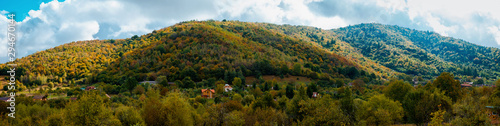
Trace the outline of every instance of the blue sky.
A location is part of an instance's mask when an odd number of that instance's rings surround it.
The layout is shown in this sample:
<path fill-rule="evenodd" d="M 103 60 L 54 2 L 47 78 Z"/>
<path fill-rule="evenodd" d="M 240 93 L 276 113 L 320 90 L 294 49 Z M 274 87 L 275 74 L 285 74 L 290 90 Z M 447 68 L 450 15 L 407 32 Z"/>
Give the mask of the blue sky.
<path fill-rule="evenodd" d="M 16 21 L 20 22 L 28 16 L 28 12 L 31 10 L 38 10 L 40 6 L 41 3 L 44 2 L 46 3 L 51 1 L 53 0 L 3 0 L 1 1 L 0 2 L 0 10 L 4 10 L 10 12 L 15 12 L 16 14 Z M 64 0 L 60 0 L 58 1 L 62 1 Z"/>
<path fill-rule="evenodd" d="M 104 39 L 128 38 L 134 35 L 140 35 L 149 33 L 156 29 L 160 29 L 182 21 L 192 20 L 223 19 L 253 22 L 265 22 L 279 24 L 304 25 L 330 29 L 365 23 L 377 23 L 395 25 L 420 30 L 434 31 L 442 35 L 462 39 L 480 45 L 500 48 L 500 0 L 476 0 L 472 1 L 458 0 L 181 0 L 63 0 L 1 0 L 0 5 L 0 31 L 7 31 L 7 18 L 5 14 L 9 12 L 16 12 L 17 30 L 17 39 L 16 50 L 18 58 L 74 41 Z M 5 34 L 0 34 L 0 50 L 7 50 L 7 40 Z M 0 63 L 7 62 L 7 51 L 0 51 Z"/>

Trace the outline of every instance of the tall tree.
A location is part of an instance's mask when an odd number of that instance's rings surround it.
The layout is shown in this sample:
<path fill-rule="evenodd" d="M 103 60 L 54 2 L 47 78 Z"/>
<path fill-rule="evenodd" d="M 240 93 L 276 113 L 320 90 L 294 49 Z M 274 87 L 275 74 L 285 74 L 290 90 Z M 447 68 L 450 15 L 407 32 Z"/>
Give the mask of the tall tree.
<path fill-rule="evenodd" d="M 401 80 L 391 80 L 389 83 L 388 88 L 387 86 L 384 90 L 384 95 L 394 100 L 396 100 L 402 102 L 407 93 L 411 91 L 413 88 L 410 84 Z"/>
<path fill-rule="evenodd" d="M 129 90 L 130 94 L 132 94 L 132 90 L 136 87 L 138 83 L 136 79 L 133 77 L 131 77 L 127 79 L 125 85 L 124 85 L 127 90 Z"/>
<path fill-rule="evenodd" d="M 116 119 L 111 110 L 111 109 L 105 106 L 104 98 L 97 92 L 93 91 L 89 91 L 91 92 L 86 92 L 82 94 L 78 100 L 74 102 L 70 102 L 65 109 L 65 117 L 69 125 L 84 126 L 110 125 L 114 125 L 117 126 L 121 125 L 120 120 Z"/>
<path fill-rule="evenodd" d="M 442 72 L 441 75 L 436 78 L 437 79 L 433 81 L 433 85 L 443 91 L 444 91 L 445 95 L 449 97 L 454 101 L 458 100 L 461 96 L 462 95 L 460 83 L 458 80 L 454 80 L 454 75 L 450 73 L 446 72 Z"/>

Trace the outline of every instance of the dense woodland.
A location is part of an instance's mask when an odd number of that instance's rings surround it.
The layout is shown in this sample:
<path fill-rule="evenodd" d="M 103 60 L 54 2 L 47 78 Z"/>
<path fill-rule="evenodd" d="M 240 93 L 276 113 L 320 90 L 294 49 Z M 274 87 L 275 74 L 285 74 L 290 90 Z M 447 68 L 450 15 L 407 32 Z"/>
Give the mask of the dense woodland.
<path fill-rule="evenodd" d="M 330 30 L 325 30 L 313 27 L 241 22 L 237 21 L 209 21 L 186 21 L 142 36 L 134 36 L 127 39 L 82 41 L 70 43 L 39 52 L 17 60 L 18 96 L 16 100 L 17 119 L 10 119 L 5 116 L 6 110 L 2 110 L 1 121 L 13 125 L 278 125 L 379 125 L 406 124 L 489 125 L 492 121 L 485 106 L 500 106 L 500 85 L 499 70 L 500 49 L 477 46 L 461 40 L 441 36 L 432 32 L 418 31 L 394 26 L 375 24 L 363 24 Z M 203 98 L 201 89 L 215 89 L 215 98 Z M 31 97 L 24 94 L 51 96 L 45 101 L 33 101 Z M 463 88 L 459 85 L 465 82 L 474 82 L 475 86 Z M 224 83 L 233 86 L 233 91 L 224 92 Z M 264 79 L 264 76 L 279 78 L 287 81 L 278 81 L 274 79 Z M 81 90 L 89 86 L 96 86 L 96 90 Z M 4 64 L 0 64 L 0 70 L 9 70 Z M 142 81 L 154 81 L 158 84 L 143 83 L 138 84 Z M 299 78 L 304 77 L 311 81 L 305 81 Z M 1 101 L 0 106 L 8 106 Z M 492 110 L 500 113 L 500 108 Z M 258 80 L 251 82 L 246 79 Z M 316 92 L 319 96 L 313 97 Z"/>

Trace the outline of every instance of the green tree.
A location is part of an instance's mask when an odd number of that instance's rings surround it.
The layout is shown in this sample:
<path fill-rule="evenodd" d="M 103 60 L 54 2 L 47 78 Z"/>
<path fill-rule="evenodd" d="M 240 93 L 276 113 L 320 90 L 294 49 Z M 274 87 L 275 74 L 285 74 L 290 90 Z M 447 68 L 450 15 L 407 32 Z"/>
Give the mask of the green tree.
<path fill-rule="evenodd" d="M 431 117 L 432 116 L 430 123 L 429 121 L 429 126 L 444 126 L 443 124 L 444 120 L 444 116 L 446 112 L 445 110 L 438 110 L 438 111 L 431 113 Z"/>
<path fill-rule="evenodd" d="M 462 95 L 460 83 L 458 80 L 454 80 L 454 75 L 450 73 L 444 72 L 442 74 L 436 78 L 437 79 L 433 81 L 433 85 L 443 91 L 444 91 L 445 95 L 449 97 L 454 101 L 458 100 L 461 96 Z"/>
<path fill-rule="evenodd" d="M 287 75 L 289 73 L 289 69 L 287 65 L 285 64 L 281 64 L 280 71 L 282 76 L 283 75 Z"/>
<path fill-rule="evenodd" d="M 193 115 L 194 110 L 186 99 L 181 97 L 181 93 L 169 93 L 166 98 L 160 99 L 157 97 L 149 97 L 146 101 L 142 109 L 142 116 L 144 121 L 147 125 L 151 125 L 184 126 L 189 126 L 194 124 Z"/>
<path fill-rule="evenodd" d="M 183 88 L 194 88 L 195 87 L 195 83 L 192 79 L 191 81 L 191 77 L 185 77 L 182 82 L 183 82 Z"/>
<path fill-rule="evenodd" d="M 342 97 L 340 100 L 340 106 L 343 113 L 348 117 L 349 121 L 349 122 L 354 123 L 356 121 L 356 117 L 355 114 L 356 110 L 354 106 L 354 98 L 353 98 L 351 89 L 343 87 L 343 88 L 338 89 L 344 93 L 341 93 Z"/>
<path fill-rule="evenodd" d="M 266 92 L 266 94 L 264 96 L 260 97 L 251 105 L 253 109 L 255 109 L 259 107 L 262 108 L 266 108 L 270 107 L 273 108 L 277 108 L 277 104 L 274 100 L 270 93 L 268 92 Z"/>
<path fill-rule="evenodd" d="M 250 94 L 251 95 L 246 95 L 243 99 L 242 101 L 243 105 L 247 105 L 251 103 L 255 100 L 255 97 L 254 96 Z"/>
<path fill-rule="evenodd" d="M 121 125 L 120 120 L 116 119 L 112 112 L 110 108 L 106 107 L 104 99 L 101 95 L 94 91 L 84 92 L 80 97 L 78 101 L 72 102 L 67 105 L 65 109 L 65 119 L 69 125 L 84 126 L 110 125 L 114 125 L 118 126 Z"/>
<path fill-rule="evenodd" d="M 484 84 L 484 79 L 481 78 L 479 79 L 475 82 L 473 83 L 475 84 L 479 84 L 477 85 L 482 84 Z"/>
<path fill-rule="evenodd" d="M 216 94 L 222 94 L 224 91 L 224 84 L 217 84 L 216 87 L 215 92 L 216 90 Z"/>
<path fill-rule="evenodd" d="M 232 82 L 232 84 L 236 87 L 241 87 L 242 85 L 242 81 L 239 77 L 235 77 Z"/>
<path fill-rule="evenodd" d="M 116 108 L 115 112 L 115 116 L 119 119 L 122 124 L 123 125 L 127 126 L 136 125 L 145 125 L 140 114 L 140 113 L 137 112 L 136 109 L 130 108 L 132 107 L 125 106 L 121 106 L 117 108 Z"/>
<path fill-rule="evenodd" d="M 451 109 L 451 105 L 452 103 L 450 98 L 443 94 L 445 93 L 438 90 L 434 90 L 431 92 L 421 88 L 419 88 L 419 89 L 411 91 L 405 96 L 405 100 L 403 102 L 403 106 L 405 110 L 405 114 L 407 118 L 410 123 L 415 123 L 419 125 L 430 121 L 430 119 L 429 115 L 433 112 L 437 111 L 441 108 L 445 110 Z"/>
<path fill-rule="evenodd" d="M 498 79 L 498 80 L 494 82 L 494 84 L 496 87 L 492 96 L 495 97 L 499 97 L 500 99 L 500 79 Z"/>
<path fill-rule="evenodd" d="M 341 79 L 337 78 L 335 80 L 335 86 L 336 88 L 341 87 L 343 87 L 345 82 Z"/>
<path fill-rule="evenodd" d="M 240 94 L 236 93 L 235 93 L 232 98 L 232 100 L 240 102 L 242 102 L 243 98 Z"/>
<path fill-rule="evenodd" d="M 362 114 L 357 114 L 361 120 L 365 120 L 368 124 L 381 125 L 390 125 L 397 121 L 401 120 L 403 116 L 404 112 L 402 106 L 400 102 L 391 100 L 383 95 L 376 95 L 368 99 L 368 101 L 364 102 L 361 108 L 358 108 L 362 111 L 357 111 L 357 112 Z"/>
<path fill-rule="evenodd" d="M 485 111 L 485 107 L 482 103 L 481 105 L 480 99 L 470 95 L 471 94 L 466 94 L 463 98 L 456 102 L 453 106 L 453 114 L 458 116 L 456 116 L 452 121 L 449 122 L 453 125 L 468 125 L 473 126 L 486 125 L 490 125 L 491 120 L 489 118 L 486 112 Z"/>
<path fill-rule="evenodd" d="M 158 76 L 156 80 L 156 84 L 157 83 L 163 86 L 163 87 L 167 87 L 168 85 L 168 81 L 166 76 Z"/>
<path fill-rule="evenodd" d="M 343 114 L 338 104 L 336 104 L 334 100 L 332 100 L 330 96 L 325 95 L 325 96 L 318 100 L 310 100 L 309 102 L 305 102 L 301 103 L 304 104 L 301 109 L 303 112 L 304 110 L 306 114 L 307 113 L 304 118 L 301 122 L 304 125 L 333 125 L 331 126 L 347 125 L 349 124 L 349 120 L 347 116 Z"/>
<path fill-rule="evenodd" d="M 126 81 L 125 85 L 124 85 L 127 90 L 129 90 L 130 94 L 132 94 L 132 90 L 136 87 L 138 82 L 137 81 L 134 77 L 130 77 L 132 78 L 128 78 Z"/>
<path fill-rule="evenodd" d="M 293 66 L 293 71 L 295 74 L 296 75 L 301 75 L 302 73 L 302 65 L 298 63 L 295 63 Z"/>
<path fill-rule="evenodd" d="M 235 126 L 241 126 L 245 124 L 244 113 L 240 111 L 233 111 L 229 113 L 227 113 L 228 115 L 224 117 L 224 125 Z"/>
<path fill-rule="evenodd" d="M 389 83 L 388 88 L 387 86 L 384 90 L 384 95 L 394 100 L 396 100 L 402 102 L 407 93 L 411 91 L 413 88 L 410 84 L 401 80 L 391 80 Z"/>

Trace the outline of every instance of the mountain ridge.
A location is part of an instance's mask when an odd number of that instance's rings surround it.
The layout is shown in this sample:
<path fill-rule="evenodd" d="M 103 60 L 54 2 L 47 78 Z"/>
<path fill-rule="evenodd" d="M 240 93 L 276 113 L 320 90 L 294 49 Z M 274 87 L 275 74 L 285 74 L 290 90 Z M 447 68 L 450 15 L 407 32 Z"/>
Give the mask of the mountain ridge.
<path fill-rule="evenodd" d="M 415 30 L 392 25 L 386 25 L 373 23 L 356 25 L 335 29 L 327 30 L 306 26 L 279 25 L 267 23 L 259 23 L 232 21 L 210 21 L 193 21 L 183 22 L 140 36 L 135 36 L 126 39 L 96 40 L 83 41 L 68 43 L 27 56 L 16 60 L 22 68 L 27 70 L 23 82 L 30 82 L 30 77 L 47 76 L 51 79 L 65 78 L 60 82 L 87 83 L 103 82 L 120 84 L 125 81 L 124 76 L 128 76 L 137 71 L 137 75 L 132 75 L 138 80 L 153 80 L 159 75 L 170 75 L 169 80 L 181 80 L 188 76 L 195 81 L 200 81 L 215 78 L 231 81 L 228 77 L 290 74 L 304 76 L 322 80 L 333 80 L 337 78 L 355 79 L 366 76 L 365 81 L 372 82 L 376 78 L 387 79 L 391 77 L 405 76 L 405 74 L 430 78 L 442 72 L 451 72 L 459 75 L 498 78 L 500 69 L 498 62 L 500 58 L 500 52 L 498 48 L 480 46 L 462 40 L 449 37 L 445 37 L 433 32 Z M 291 72 L 295 64 L 299 64 L 301 70 L 295 73 Z M 6 69 L 5 64 L 0 64 L 0 68 Z M 206 51 L 210 55 L 203 55 Z"/>

